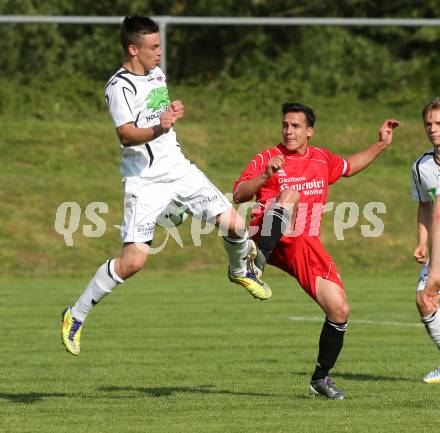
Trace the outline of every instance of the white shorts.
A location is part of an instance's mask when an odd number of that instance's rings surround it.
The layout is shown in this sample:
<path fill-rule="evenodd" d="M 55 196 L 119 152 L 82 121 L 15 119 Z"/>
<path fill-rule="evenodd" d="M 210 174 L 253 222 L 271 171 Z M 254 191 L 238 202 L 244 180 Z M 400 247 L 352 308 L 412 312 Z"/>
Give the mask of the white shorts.
<path fill-rule="evenodd" d="M 125 194 L 124 199 L 124 220 L 121 230 L 122 243 L 137 242 L 143 243 L 152 241 L 157 218 L 168 206 L 172 202 L 187 209 L 194 216 L 208 220 L 230 209 L 232 205 L 226 198 L 209 180 L 205 174 L 192 164 L 190 170 L 183 177 L 170 182 L 161 182 L 155 183 L 140 177 L 128 177 L 124 179 Z"/>
<path fill-rule="evenodd" d="M 423 267 L 421 271 L 420 272 L 417 286 L 416 291 L 417 292 L 423 291 L 425 287 L 428 279 L 429 264 L 429 260 Z"/>

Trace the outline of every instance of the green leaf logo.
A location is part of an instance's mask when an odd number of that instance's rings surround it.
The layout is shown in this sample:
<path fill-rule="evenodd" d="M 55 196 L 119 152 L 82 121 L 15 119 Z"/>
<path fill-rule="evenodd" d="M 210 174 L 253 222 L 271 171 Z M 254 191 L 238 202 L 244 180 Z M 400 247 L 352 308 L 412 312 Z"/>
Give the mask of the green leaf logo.
<path fill-rule="evenodd" d="M 156 111 L 163 108 L 167 108 L 169 106 L 170 102 L 168 95 L 168 91 L 167 87 L 161 87 L 152 90 L 146 98 L 147 108 Z"/>

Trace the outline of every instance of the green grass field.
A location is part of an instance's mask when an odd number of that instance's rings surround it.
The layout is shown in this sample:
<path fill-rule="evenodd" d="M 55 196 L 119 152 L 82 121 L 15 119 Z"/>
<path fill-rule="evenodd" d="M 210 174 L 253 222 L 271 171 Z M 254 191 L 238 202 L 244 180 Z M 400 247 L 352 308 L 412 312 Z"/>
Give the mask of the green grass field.
<path fill-rule="evenodd" d="M 79 296 L 86 282 L 104 260 L 120 252 L 119 233 L 113 226 L 123 220 L 118 143 L 106 111 L 67 111 L 42 104 L 38 112 L 2 115 L 0 190 L 0 344 L 0 433 L 112 433 L 202 433 L 377 432 L 381 433 L 438 432 L 435 408 L 440 396 L 440 387 L 423 385 L 420 378 L 438 365 L 438 352 L 426 336 L 414 306 L 414 290 L 418 269 L 411 256 L 416 240 L 416 207 L 410 197 L 410 167 L 415 158 L 429 147 L 418 112 L 425 99 L 384 104 L 343 95 L 329 100 L 315 96 L 300 100 L 315 108 L 318 118 L 313 145 L 324 145 L 346 157 L 376 141 L 378 127 L 387 116 L 402 120 L 392 147 L 366 172 L 331 186 L 329 202 L 356 202 L 362 215 L 356 225 L 345 231 L 345 241 L 335 239 L 332 211 L 324 215 L 322 239 L 345 279 L 353 311 L 345 348 L 333 376 L 349 398 L 341 403 L 309 398 L 307 385 L 314 366 L 323 315 L 292 280 L 270 269 L 267 277 L 274 289 L 273 299 L 266 303 L 256 302 L 236 286 L 229 284 L 220 265 L 226 261 L 216 232 L 202 238 L 203 249 L 192 246 L 189 222 L 182 226 L 183 250 L 171 239 L 162 253 L 148 260 L 147 269 L 121 287 L 93 312 L 83 331 L 81 357 L 73 358 L 64 351 L 60 342 L 60 311 Z M 280 134 L 279 100 L 239 96 L 217 89 L 171 87 L 172 97 L 184 100 L 187 114 L 175 127 L 184 151 L 223 192 L 229 192 L 239 173 L 256 153 L 279 142 Z M 65 201 L 78 203 L 83 212 L 70 248 L 54 227 L 57 207 Z M 363 238 L 360 226 L 366 222 L 361 211 L 368 202 L 385 203 L 384 232 L 379 238 Z M 110 212 L 101 215 L 108 228 L 101 238 L 87 238 L 81 229 L 90 222 L 83 214 L 89 202 L 106 202 Z M 158 231 L 154 246 L 161 244 L 165 233 Z M 294 91 L 285 99 L 297 99 Z"/>
<path fill-rule="evenodd" d="M 24 278 L 1 280 L 0 429 L 2 433 L 72 432 L 77 433 L 170 433 L 217 432 L 221 433 L 356 432 L 438 432 L 437 406 L 440 395 L 440 386 L 425 386 L 420 379 L 429 370 L 437 366 L 438 354 L 419 323 L 413 300 L 416 275 L 412 273 L 370 276 L 352 275 L 344 279 L 352 306 L 351 322 L 344 350 L 333 376 L 349 398 L 345 401 L 329 401 L 308 396 L 308 382 L 314 363 L 323 314 L 288 276 L 270 268 L 266 275 L 274 290 L 274 298 L 267 302 L 256 302 L 239 287 L 228 283 L 222 271 L 165 274 L 142 272 L 117 290 L 94 310 L 83 330 L 81 356 L 73 357 L 66 353 L 60 343 L 60 311 L 82 291 L 85 280 Z"/>
<path fill-rule="evenodd" d="M 1 275 L 32 276 L 88 277 L 106 257 L 118 254 L 120 249 L 119 234 L 112 226 L 122 222 L 122 192 L 119 168 L 119 150 L 116 135 L 107 112 L 68 115 L 64 113 L 49 119 L 28 115 L 18 119 L 14 116 L 1 116 L 2 130 L 0 149 L 2 156 L 2 169 L 0 173 L 0 267 Z M 416 241 L 416 206 L 410 198 L 411 163 L 423 152 L 430 148 L 419 116 L 419 108 L 425 100 L 415 101 L 410 105 L 380 105 L 375 101 L 359 101 L 346 97 L 327 99 L 312 97 L 303 101 L 315 108 L 318 118 L 312 144 L 327 146 L 333 151 L 346 156 L 366 148 L 377 139 L 377 130 L 386 117 L 397 117 L 402 123 L 397 131 L 393 145 L 368 169 L 353 178 L 341 180 L 330 188 L 329 201 L 335 202 L 335 207 L 343 202 L 355 202 L 360 208 L 360 219 L 354 227 L 345 231 L 347 242 L 338 241 L 334 235 L 333 210 L 324 216 L 322 239 L 343 272 L 347 269 L 360 269 L 364 272 L 395 272 L 413 266 L 411 255 Z M 185 118 L 175 126 L 185 154 L 201 168 L 224 193 L 230 192 L 235 180 L 253 156 L 263 149 L 277 144 L 280 139 L 280 101 L 273 102 L 262 111 L 249 100 L 243 105 L 234 96 L 212 91 L 209 98 L 199 99 L 201 89 L 173 88 L 171 96 L 183 99 L 186 105 Z M 149 264 L 152 269 L 208 269 L 216 266 L 218 256 L 223 254 L 220 242 L 214 241 L 215 235 L 204 239 L 209 248 L 190 249 L 190 254 L 175 248 L 168 248 Z M 67 247 L 62 236 L 55 231 L 54 225 L 57 208 L 64 202 L 77 202 L 82 211 L 79 227 L 73 235 L 74 246 Z M 368 202 L 383 202 L 386 206 L 386 214 L 380 215 L 386 229 L 380 238 L 363 238 L 359 225 L 367 223 L 361 213 Z M 83 235 L 82 226 L 90 223 L 83 213 L 90 202 L 104 202 L 108 204 L 108 213 L 101 215 L 107 225 L 106 233 L 100 238 L 88 238 Z M 185 240 L 190 240 L 189 230 L 183 228 Z"/>

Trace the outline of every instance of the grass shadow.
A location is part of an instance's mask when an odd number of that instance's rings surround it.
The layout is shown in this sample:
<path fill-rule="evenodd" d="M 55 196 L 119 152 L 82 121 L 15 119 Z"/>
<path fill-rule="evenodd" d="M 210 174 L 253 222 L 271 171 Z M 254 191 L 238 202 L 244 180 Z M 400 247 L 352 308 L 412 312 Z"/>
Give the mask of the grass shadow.
<path fill-rule="evenodd" d="M 43 393 L 29 392 L 27 393 L 0 393 L 0 399 L 4 399 L 9 401 L 13 403 L 25 403 L 30 404 L 42 401 L 45 398 L 62 397 L 66 397 L 69 395 L 62 393 Z"/>
<path fill-rule="evenodd" d="M 243 396 L 266 397 L 274 397 L 277 395 L 266 393 L 237 392 L 228 390 L 215 390 L 213 385 L 203 385 L 201 386 L 187 386 L 165 387 L 135 387 L 127 386 L 123 387 L 117 386 L 106 386 L 97 388 L 97 391 L 101 391 L 105 392 L 114 393 L 126 391 L 141 393 L 153 397 L 158 397 L 171 396 L 175 394 L 185 393 L 216 394 L 226 395 Z"/>
<path fill-rule="evenodd" d="M 338 372 L 331 376 L 336 379 L 339 377 L 347 380 L 356 381 L 369 381 L 373 382 L 380 381 L 396 382 L 399 381 L 419 382 L 419 379 L 412 378 L 394 375 L 394 376 L 377 375 L 371 374 L 354 373 L 350 373 Z M 296 372 L 290 373 L 295 376 L 302 376 L 311 377 L 311 371 L 306 372 L 302 371 L 303 372 Z"/>
<path fill-rule="evenodd" d="M 410 381 L 419 382 L 421 379 L 417 378 L 418 379 L 406 377 L 396 375 L 392 376 L 378 375 L 369 374 L 351 373 L 344 373 L 340 372 L 342 373 L 337 373 L 336 377 L 340 377 L 348 380 L 357 381 L 380 381 L 389 382 Z"/>

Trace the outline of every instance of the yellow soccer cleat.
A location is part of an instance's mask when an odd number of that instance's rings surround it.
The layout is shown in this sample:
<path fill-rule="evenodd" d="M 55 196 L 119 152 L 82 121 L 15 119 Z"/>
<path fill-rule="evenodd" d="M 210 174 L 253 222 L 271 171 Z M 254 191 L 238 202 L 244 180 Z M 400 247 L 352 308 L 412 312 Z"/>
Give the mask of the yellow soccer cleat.
<path fill-rule="evenodd" d="M 80 337 L 83 323 L 79 321 L 72 317 L 71 312 L 71 308 L 69 307 L 62 312 L 62 324 L 63 322 L 62 331 L 62 342 L 65 347 L 67 351 L 73 355 L 79 355 L 80 351 Z"/>
<path fill-rule="evenodd" d="M 254 274 L 248 271 L 245 276 L 233 275 L 228 271 L 228 277 L 230 281 L 240 285 L 243 287 L 255 298 L 263 301 L 269 299 L 272 295 L 270 287 L 264 282 L 258 278 Z"/>

